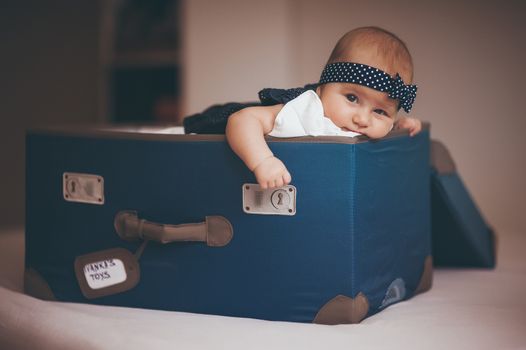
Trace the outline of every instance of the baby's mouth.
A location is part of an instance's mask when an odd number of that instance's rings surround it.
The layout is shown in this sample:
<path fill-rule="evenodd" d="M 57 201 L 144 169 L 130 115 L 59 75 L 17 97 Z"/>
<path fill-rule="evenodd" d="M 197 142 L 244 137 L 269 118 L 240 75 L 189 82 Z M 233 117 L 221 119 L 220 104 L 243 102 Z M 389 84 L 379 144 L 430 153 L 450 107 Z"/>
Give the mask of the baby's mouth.
<path fill-rule="evenodd" d="M 362 134 L 362 133 L 357 131 L 351 130 L 345 127 L 341 127 L 341 130 L 347 132 L 352 132 Z"/>

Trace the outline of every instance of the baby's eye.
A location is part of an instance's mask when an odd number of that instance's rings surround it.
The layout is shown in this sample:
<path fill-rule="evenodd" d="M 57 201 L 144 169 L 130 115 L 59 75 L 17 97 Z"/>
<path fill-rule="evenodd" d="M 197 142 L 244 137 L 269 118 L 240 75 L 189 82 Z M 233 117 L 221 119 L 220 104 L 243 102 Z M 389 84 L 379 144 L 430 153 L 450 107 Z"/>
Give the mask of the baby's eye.
<path fill-rule="evenodd" d="M 380 109 L 375 109 L 374 112 L 381 115 L 386 116 L 388 117 L 389 115 L 384 110 Z"/>
<path fill-rule="evenodd" d="M 352 94 L 348 94 L 347 96 L 346 94 L 346 98 L 351 102 L 356 102 L 358 101 L 358 97 L 356 95 Z"/>

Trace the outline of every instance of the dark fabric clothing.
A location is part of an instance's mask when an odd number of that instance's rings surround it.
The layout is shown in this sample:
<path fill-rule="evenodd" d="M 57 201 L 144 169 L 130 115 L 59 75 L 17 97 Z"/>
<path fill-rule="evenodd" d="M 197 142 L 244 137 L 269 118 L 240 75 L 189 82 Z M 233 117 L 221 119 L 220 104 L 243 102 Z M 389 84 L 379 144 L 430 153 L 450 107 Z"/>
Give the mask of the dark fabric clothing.
<path fill-rule="evenodd" d="M 224 134 L 228 119 L 232 114 L 244 108 L 252 106 L 269 106 L 279 104 L 284 104 L 297 97 L 307 90 L 315 90 L 318 84 L 308 84 L 303 87 L 288 89 L 265 88 L 258 93 L 260 102 L 255 102 L 241 103 L 233 102 L 222 104 L 213 105 L 202 112 L 186 117 L 183 122 L 185 133 L 208 134 Z"/>
<path fill-rule="evenodd" d="M 294 99 L 303 93 L 308 90 L 315 90 L 318 84 L 309 84 L 302 87 L 287 89 L 266 88 L 260 91 L 258 95 L 262 105 L 266 106 L 269 105 L 284 104 Z"/>
<path fill-rule="evenodd" d="M 201 134 L 224 134 L 226 129 L 227 122 L 230 115 L 246 107 L 261 105 L 260 103 L 254 102 L 252 103 L 228 103 L 220 105 L 219 104 L 211 106 L 202 112 L 186 117 L 183 121 L 184 130 L 186 134 L 192 133 Z"/>

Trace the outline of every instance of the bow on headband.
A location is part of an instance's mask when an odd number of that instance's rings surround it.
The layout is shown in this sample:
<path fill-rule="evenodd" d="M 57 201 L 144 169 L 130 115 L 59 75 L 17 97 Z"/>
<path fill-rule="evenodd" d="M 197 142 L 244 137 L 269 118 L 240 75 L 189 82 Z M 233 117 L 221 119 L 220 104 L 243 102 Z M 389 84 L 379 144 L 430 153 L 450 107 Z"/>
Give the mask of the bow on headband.
<path fill-rule="evenodd" d="M 400 103 L 399 108 L 403 108 L 405 112 L 409 113 L 416 97 L 417 85 L 406 85 L 397 72 L 394 79 L 387 73 L 379 69 L 362 64 L 350 62 L 336 62 L 327 65 L 322 72 L 319 83 L 320 84 L 335 82 L 353 83 L 369 87 L 381 92 L 387 92 L 390 98 L 399 100 Z"/>

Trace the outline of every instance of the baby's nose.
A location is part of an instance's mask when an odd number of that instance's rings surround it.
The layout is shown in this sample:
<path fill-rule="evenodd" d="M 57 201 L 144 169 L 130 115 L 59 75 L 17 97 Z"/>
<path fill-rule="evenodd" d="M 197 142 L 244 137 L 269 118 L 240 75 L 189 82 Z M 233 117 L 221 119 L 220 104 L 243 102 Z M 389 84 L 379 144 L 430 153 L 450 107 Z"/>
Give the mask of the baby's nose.
<path fill-rule="evenodd" d="M 353 115 L 352 120 L 353 122 L 361 127 L 364 127 L 369 125 L 370 121 L 369 115 L 366 113 L 360 112 L 358 112 Z"/>

